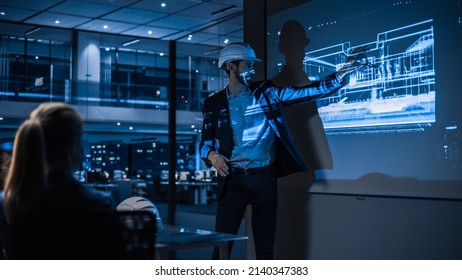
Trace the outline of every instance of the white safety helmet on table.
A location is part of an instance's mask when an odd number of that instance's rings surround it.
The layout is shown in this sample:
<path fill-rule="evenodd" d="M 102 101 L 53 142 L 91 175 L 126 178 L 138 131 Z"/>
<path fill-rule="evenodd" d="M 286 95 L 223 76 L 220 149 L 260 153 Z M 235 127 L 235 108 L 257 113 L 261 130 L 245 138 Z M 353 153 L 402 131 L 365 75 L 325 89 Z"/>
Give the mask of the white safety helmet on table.
<path fill-rule="evenodd" d="M 134 196 L 126 199 L 119 204 L 117 205 L 116 210 L 119 211 L 140 211 L 140 210 L 152 212 L 155 215 L 156 219 L 157 228 L 161 228 L 164 226 L 163 225 L 159 212 L 157 208 L 152 202 L 147 199 L 143 197 Z"/>

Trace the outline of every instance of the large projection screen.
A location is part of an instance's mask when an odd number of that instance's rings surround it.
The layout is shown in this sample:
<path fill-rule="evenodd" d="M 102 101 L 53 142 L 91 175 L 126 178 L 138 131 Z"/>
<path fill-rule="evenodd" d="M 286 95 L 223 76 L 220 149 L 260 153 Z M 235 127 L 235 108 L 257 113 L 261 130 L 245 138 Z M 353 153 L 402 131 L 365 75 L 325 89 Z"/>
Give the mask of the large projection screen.
<path fill-rule="evenodd" d="M 462 98 L 462 9 L 460 0 L 359 1 L 323 0 L 312 0 L 281 11 L 272 11 L 267 18 L 267 77 L 275 77 L 287 63 L 279 45 L 282 27 L 289 21 L 295 21 L 302 25 L 310 42 L 304 47 L 303 69 L 309 80 L 318 80 L 342 67 L 347 55 L 356 48 L 365 46 L 370 49 L 367 53 L 368 65 L 350 77 L 350 83 L 335 94 L 317 102 L 318 111 L 327 137 L 333 161 L 333 169 L 316 170 L 316 179 L 357 180 L 373 175 L 386 178 L 404 178 L 422 181 L 455 182 L 462 181 L 462 147 L 461 142 Z"/>

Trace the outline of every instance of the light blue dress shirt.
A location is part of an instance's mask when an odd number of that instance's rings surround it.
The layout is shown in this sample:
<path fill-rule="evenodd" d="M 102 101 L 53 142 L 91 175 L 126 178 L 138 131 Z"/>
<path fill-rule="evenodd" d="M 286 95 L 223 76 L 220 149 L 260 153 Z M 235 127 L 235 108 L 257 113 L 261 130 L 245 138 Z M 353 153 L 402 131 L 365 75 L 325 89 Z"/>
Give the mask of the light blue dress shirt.
<path fill-rule="evenodd" d="M 233 138 L 234 146 L 231 159 L 231 165 L 242 168 L 255 168 L 269 165 L 274 161 L 275 157 L 275 143 L 274 145 L 275 136 L 274 132 L 270 125 L 257 101 L 250 92 L 251 91 L 233 95 L 228 95 L 228 100 L 230 111 L 231 127 L 233 131 L 234 139 Z"/>

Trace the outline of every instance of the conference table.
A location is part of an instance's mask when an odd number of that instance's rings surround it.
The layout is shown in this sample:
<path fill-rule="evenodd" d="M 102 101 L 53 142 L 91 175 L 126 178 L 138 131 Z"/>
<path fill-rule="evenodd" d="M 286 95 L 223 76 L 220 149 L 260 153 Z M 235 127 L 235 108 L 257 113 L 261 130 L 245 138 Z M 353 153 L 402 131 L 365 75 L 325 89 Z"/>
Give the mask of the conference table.
<path fill-rule="evenodd" d="M 165 259 L 168 255 L 169 252 L 185 249 L 203 247 L 213 247 L 217 246 L 219 251 L 219 259 L 228 259 L 229 247 L 229 241 L 240 241 L 247 240 L 248 236 L 222 233 L 213 231 L 190 228 L 170 225 L 163 225 L 163 227 L 158 229 L 158 233 L 156 237 L 156 254 L 159 259 Z"/>

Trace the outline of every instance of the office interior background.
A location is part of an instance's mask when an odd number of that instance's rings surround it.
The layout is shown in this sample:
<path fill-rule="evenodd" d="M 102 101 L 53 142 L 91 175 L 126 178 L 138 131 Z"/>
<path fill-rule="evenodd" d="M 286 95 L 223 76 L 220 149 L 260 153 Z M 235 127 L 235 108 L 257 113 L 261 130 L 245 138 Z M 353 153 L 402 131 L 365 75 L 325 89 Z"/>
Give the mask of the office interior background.
<path fill-rule="evenodd" d="M 198 157 L 198 145 L 202 123 L 201 108 L 203 99 L 227 85 L 226 74 L 217 67 L 218 54 L 222 47 L 232 42 L 245 41 L 251 44 L 264 62 L 256 65 L 257 79 L 270 78 L 273 65 L 267 65 L 274 47 L 269 31 L 281 14 L 282 21 L 290 20 L 284 13 L 322 0 L 238 0 L 164 0 L 46 0 L 42 1 L 2 0 L 0 6 L 0 136 L 2 143 L 10 143 L 18 126 L 40 102 L 57 101 L 73 104 L 85 119 L 85 159 L 75 177 L 85 183 L 113 193 L 112 185 L 118 188 L 116 199 L 135 194 L 148 197 L 157 205 L 164 221 L 191 227 L 214 230 L 214 202 L 213 171 L 206 168 Z M 438 180 L 397 180 L 388 176 L 367 177 L 362 180 L 342 179 L 314 180 L 312 175 L 296 174 L 280 180 L 278 226 L 275 257 L 281 259 L 460 259 L 462 255 L 462 188 L 459 180 L 444 181 Z M 253 259 L 252 239 L 245 243 L 236 243 L 231 259 Z M 210 249 L 195 249 L 177 253 L 179 259 L 209 259 Z M 251 236 L 247 214 L 239 233 Z M 186 184 L 176 187 L 173 199 L 169 194 L 172 179 Z M 454 0 L 455 9 L 454 13 L 460 13 L 460 1 Z M 334 163 L 342 154 L 333 149 Z M 408 1 L 411 7 L 422 1 Z M 173 165 L 176 174 L 168 172 Z M 199 187 L 191 183 L 205 183 Z"/>

